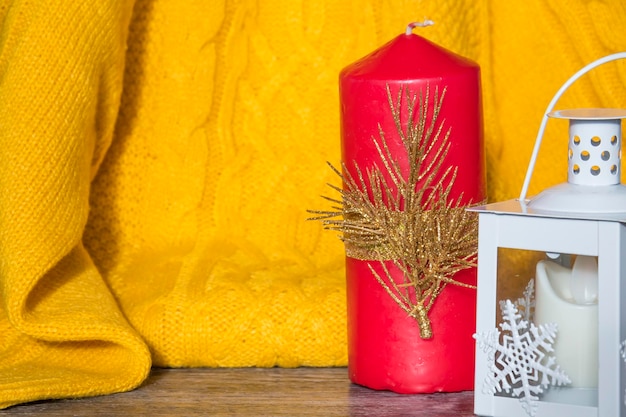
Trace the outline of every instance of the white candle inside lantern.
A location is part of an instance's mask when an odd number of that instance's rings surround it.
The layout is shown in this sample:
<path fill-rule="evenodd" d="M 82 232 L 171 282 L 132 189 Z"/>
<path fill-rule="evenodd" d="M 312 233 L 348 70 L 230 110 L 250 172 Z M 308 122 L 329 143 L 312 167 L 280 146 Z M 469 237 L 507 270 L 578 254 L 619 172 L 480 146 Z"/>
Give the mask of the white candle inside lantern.
<path fill-rule="evenodd" d="M 559 364 L 571 379 L 573 388 L 596 388 L 598 383 L 598 307 L 597 303 L 598 279 L 597 260 L 593 257 L 578 255 L 572 269 L 550 261 L 540 261 L 537 265 L 536 272 L 535 309 L 534 320 L 537 325 L 547 323 L 558 323 L 558 332 L 554 347 L 554 354 Z"/>

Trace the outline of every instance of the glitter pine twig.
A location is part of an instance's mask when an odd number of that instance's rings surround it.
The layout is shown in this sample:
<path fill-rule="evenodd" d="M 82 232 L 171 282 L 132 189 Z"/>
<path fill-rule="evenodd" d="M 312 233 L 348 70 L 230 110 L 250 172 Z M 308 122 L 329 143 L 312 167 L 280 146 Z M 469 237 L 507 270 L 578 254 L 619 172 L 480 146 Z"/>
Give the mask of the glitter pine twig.
<path fill-rule="evenodd" d="M 379 126 L 379 138 L 371 137 L 383 167 L 375 167 L 363 172 L 355 163 L 352 175 L 344 163 L 342 172 L 330 166 L 342 180 L 345 187 L 329 186 L 340 194 L 341 199 L 325 198 L 335 205 L 330 211 L 309 211 L 317 215 L 312 220 L 321 220 L 326 229 L 338 231 L 345 244 L 347 256 L 359 259 L 380 261 L 384 275 L 378 274 L 370 264 L 372 274 L 394 301 L 410 316 L 416 319 L 419 325 L 421 338 L 430 339 L 433 335 L 428 313 L 447 283 L 470 288 L 474 287 L 453 279 L 456 272 L 476 266 L 477 234 L 477 218 L 461 204 L 461 196 L 453 201 L 450 196 L 457 172 L 457 167 L 444 167 L 443 163 L 450 147 L 449 139 L 450 129 L 444 132 L 443 122 L 437 123 L 446 90 L 440 94 L 436 87 L 432 105 L 431 118 L 427 117 L 430 106 L 429 88 L 418 96 L 401 88 L 395 101 L 387 85 L 388 102 L 398 135 L 406 149 L 409 163 L 408 174 L 403 174 L 399 163 L 390 150 L 385 139 L 386 132 Z M 401 281 L 395 280 L 385 262 L 390 260 L 402 275 Z M 405 97 L 407 118 L 404 129 L 401 113 L 403 95 Z"/>

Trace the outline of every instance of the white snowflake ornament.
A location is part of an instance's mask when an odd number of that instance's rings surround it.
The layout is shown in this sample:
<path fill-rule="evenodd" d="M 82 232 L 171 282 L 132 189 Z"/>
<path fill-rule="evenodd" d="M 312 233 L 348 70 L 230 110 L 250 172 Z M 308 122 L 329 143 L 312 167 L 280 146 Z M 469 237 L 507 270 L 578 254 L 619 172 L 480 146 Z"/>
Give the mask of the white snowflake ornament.
<path fill-rule="evenodd" d="M 523 297 L 517 299 L 517 301 L 513 303 L 517 308 L 517 309 L 523 313 L 523 319 L 529 322 L 533 321 L 534 316 L 535 302 L 534 292 L 535 292 L 534 286 L 535 282 L 532 278 L 528 283 L 523 293 Z"/>
<path fill-rule="evenodd" d="M 523 318 L 514 304 L 509 300 L 505 300 L 501 305 L 503 321 L 500 325 L 502 333 L 496 328 L 490 331 L 474 334 L 480 348 L 488 354 L 490 366 L 490 373 L 484 382 L 483 391 L 492 394 L 503 391 L 519 398 L 522 406 L 529 416 L 534 417 L 536 413 L 539 396 L 550 386 L 561 386 L 571 383 L 569 378 L 556 363 L 556 358 L 551 354 L 557 331 L 557 324 L 550 323 L 537 326 Z"/>

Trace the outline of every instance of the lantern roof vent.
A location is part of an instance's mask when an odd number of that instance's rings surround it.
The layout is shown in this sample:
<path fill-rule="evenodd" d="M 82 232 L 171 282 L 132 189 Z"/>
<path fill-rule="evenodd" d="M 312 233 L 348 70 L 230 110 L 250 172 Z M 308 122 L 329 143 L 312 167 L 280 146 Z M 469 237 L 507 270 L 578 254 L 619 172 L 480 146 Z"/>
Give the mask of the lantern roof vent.
<path fill-rule="evenodd" d="M 529 211 L 537 213 L 556 214 L 603 215 L 626 215 L 626 185 L 621 183 L 621 149 L 622 133 L 621 120 L 626 118 L 626 109 L 602 108 L 586 108 L 552 111 L 556 103 L 569 86 L 590 70 L 608 62 L 626 58 L 626 52 L 620 52 L 597 60 L 584 67 L 575 74 L 560 88 L 551 101 L 543 118 L 537 137 L 520 196 L 519 202 L 524 212 Z M 548 118 L 568 119 L 569 123 L 569 141 L 567 151 L 568 168 L 567 182 L 548 188 L 532 198 L 526 199 L 528 188 Z"/>
<path fill-rule="evenodd" d="M 527 203 L 528 207 L 538 211 L 596 213 L 626 213 L 626 187 L 621 182 L 621 119 L 626 117 L 626 109 L 580 109 L 556 111 L 548 114 L 549 117 L 569 119 L 568 170 L 568 182 L 546 189 Z"/>

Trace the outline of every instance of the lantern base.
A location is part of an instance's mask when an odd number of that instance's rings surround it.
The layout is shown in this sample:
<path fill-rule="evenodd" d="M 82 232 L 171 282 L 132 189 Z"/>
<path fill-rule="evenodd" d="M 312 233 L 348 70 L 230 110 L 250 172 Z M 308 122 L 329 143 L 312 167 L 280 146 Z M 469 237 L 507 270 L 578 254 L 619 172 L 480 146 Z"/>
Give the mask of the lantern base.
<path fill-rule="evenodd" d="M 601 213 L 605 214 L 622 213 L 626 212 L 626 186 L 619 184 L 604 186 L 593 186 L 579 185 L 568 183 L 563 183 L 547 189 L 531 199 L 527 204 L 527 207 L 538 213 Z"/>

